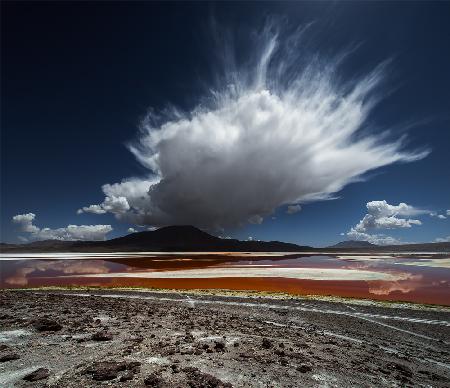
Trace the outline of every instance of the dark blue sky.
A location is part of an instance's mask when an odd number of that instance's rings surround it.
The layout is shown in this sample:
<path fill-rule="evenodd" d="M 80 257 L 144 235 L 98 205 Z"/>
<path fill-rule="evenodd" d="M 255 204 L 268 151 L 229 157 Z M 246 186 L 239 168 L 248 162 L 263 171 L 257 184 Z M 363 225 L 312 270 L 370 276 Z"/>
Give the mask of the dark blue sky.
<path fill-rule="evenodd" d="M 242 238 L 275 239 L 313 245 L 324 245 L 345 239 L 340 233 L 346 232 L 364 216 L 367 202 L 380 199 L 396 206 L 400 202 L 445 215 L 450 206 L 450 22 L 450 2 L 362 2 L 328 3 L 324 2 L 230 3 L 98 3 L 76 2 L 52 3 L 2 2 L 1 107 L 1 241 L 17 241 L 17 227 L 10 222 L 13 215 L 34 212 L 38 227 L 58 228 L 73 224 L 111 224 L 115 230 L 109 236 L 123 235 L 132 224 L 117 221 L 112 214 L 76 214 L 77 208 L 102 201 L 101 184 L 119 182 L 126 177 L 143 175 L 147 173 L 125 146 L 126 142 L 136 138 L 140 121 L 150 107 L 157 110 L 171 104 L 189 110 L 196 106 L 214 76 L 214 42 L 209 31 L 212 18 L 233 31 L 246 31 L 253 26 L 257 27 L 269 16 L 285 18 L 292 27 L 315 21 L 320 32 L 316 40 L 321 51 L 326 53 L 355 44 L 360 45 L 342 70 L 344 78 L 367 71 L 386 59 L 391 59 L 387 85 L 392 88 L 390 95 L 371 113 L 371 120 L 385 129 L 397 124 L 415 123 L 408 131 L 408 148 L 429 147 L 432 151 L 425 159 L 410 163 L 389 165 L 370 173 L 366 181 L 348 185 L 338 194 L 339 199 L 306 204 L 299 213 L 288 215 L 283 207 L 261 224 L 225 230 L 226 235 Z M 423 214 L 418 216 L 423 225 L 378 232 L 406 241 L 433 241 L 450 235 L 450 217 L 443 219 Z"/>

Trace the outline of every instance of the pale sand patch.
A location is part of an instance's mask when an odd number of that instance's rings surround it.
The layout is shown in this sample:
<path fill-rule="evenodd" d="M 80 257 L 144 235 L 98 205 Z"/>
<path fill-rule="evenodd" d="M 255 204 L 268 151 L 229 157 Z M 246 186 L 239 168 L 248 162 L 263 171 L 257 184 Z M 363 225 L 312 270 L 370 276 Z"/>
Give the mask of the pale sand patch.
<path fill-rule="evenodd" d="M 170 361 L 165 357 L 159 357 L 153 356 L 155 357 L 150 357 L 144 360 L 148 363 L 151 364 L 162 365 L 166 365 L 170 364 Z"/>
<path fill-rule="evenodd" d="M 399 259 L 398 257 L 388 256 L 379 256 L 375 257 L 371 256 L 338 256 L 336 257 L 343 260 L 355 261 L 381 262 L 390 259 L 389 264 L 400 265 L 412 266 L 425 267 L 446 268 L 450 268 L 450 258 L 413 258 L 415 259 L 409 258 Z"/>
<path fill-rule="evenodd" d="M 175 279 L 190 278 L 197 279 L 214 278 L 243 278 L 252 277 L 259 278 L 272 277 L 297 279 L 322 280 L 385 280 L 390 281 L 403 279 L 409 274 L 400 273 L 396 274 L 364 270 L 360 270 L 339 268 L 340 269 L 332 268 L 327 269 L 321 268 L 282 268 L 278 267 L 262 268 L 236 268 L 232 267 L 222 268 L 216 268 L 195 269 L 190 269 L 171 271 L 153 271 L 141 272 L 93 274 L 77 275 L 85 277 L 115 277 L 166 279 Z"/>
<path fill-rule="evenodd" d="M 31 331 L 20 329 L 16 329 L 18 330 L 13 330 L 1 331 L 0 334 L 0 342 L 8 342 L 13 340 L 19 337 L 23 337 L 32 334 Z"/>
<path fill-rule="evenodd" d="M 0 386 L 3 387 L 12 387 L 16 386 L 16 382 L 20 380 L 27 375 L 42 366 L 35 366 L 33 367 L 24 368 L 20 369 L 17 369 L 13 371 L 8 371 L 8 370 L 4 372 L 2 370 L 0 373 Z"/>
<path fill-rule="evenodd" d="M 364 260 L 371 261 L 375 261 L 385 259 L 395 259 L 395 257 L 390 255 L 376 256 L 368 255 L 364 255 L 356 256 L 358 255 L 345 256 L 347 255 L 343 255 L 341 256 L 337 256 L 338 259 L 347 260 L 351 260 L 366 261 Z"/>
<path fill-rule="evenodd" d="M 408 265 L 411 266 L 425 267 L 446 268 L 450 269 L 450 258 L 444 258 L 440 259 L 426 259 L 418 261 L 414 261 L 396 262 L 394 264 Z"/>

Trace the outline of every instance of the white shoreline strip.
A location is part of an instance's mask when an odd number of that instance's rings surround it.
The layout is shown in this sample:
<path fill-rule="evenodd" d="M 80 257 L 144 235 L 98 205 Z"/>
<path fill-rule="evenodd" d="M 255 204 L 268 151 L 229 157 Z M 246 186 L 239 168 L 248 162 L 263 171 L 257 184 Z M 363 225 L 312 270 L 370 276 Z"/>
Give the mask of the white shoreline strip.
<path fill-rule="evenodd" d="M 318 313 L 341 315 L 359 318 L 371 318 L 403 321 L 417 323 L 450 327 L 450 321 L 403 317 L 404 316 L 391 316 L 376 314 L 325 309 L 321 309 L 313 307 L 295 306 L 290 306 L 277 304 L 261 303 L 223 301 L 213 301 L 201 299 L 196 299 L 190 298 L 188 303 L 227 305 L 261 308 L 285 310 L 291 310 Z M 76 296 L 89 297 L 93 296 L 109 298 L 140 299 L 148 300 L 180 302 L 186 303 L 187 299 L 160 297 L 150 296 L 114 294 L 80 293 L 62 293 L 66 296 Z M 434 339 L 432 339 L 438 341 L 440 340 Z"/>
<path fill-rule="evenodd" d="M 134 278 L 157 279 L 199 279 L 222 278 L 284 278 L 310 280 L 352 281 L 356 280 L 367 281 L 381 280 L 386 281 L 394 281 L 406 279 L 407 275 L 401 273 L 397 274 L 382 272 L 355 269 L 335 268 L 313 268 L 285 267 L 274 267 L 210 267 L 199 269 L 173 270 L 165 271 L 115 272 L 98 274 L 68 275 L 62 277 L 114 278 Z"/>

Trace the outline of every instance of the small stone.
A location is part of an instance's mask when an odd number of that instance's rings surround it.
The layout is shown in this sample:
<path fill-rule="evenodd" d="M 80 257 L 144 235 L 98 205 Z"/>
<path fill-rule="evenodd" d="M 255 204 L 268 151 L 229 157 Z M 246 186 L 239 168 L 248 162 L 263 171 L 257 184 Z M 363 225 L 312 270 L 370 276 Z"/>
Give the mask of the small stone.
<path fill-rule="evenodd" d="M 19 359 L 21 357 L 16 353 L 9 352 L 11 353 L 7 353 L 0 355 L 0 362 L 5 362 Z"/>
<path fill-rule="evenodd" d="M 119 381 L 123 382 L 132 380 L 134 377 L 134 373 L 130 371 L 127 372 L 120 377 Z"/>
<path fill-rule="evenodd" d="M 269 349 L 273 346 L 271 342 L 271 341 L 266 338 L 263 338 L 262 343 L 262 347 L 265 349 Z"/>
<path fill-rule="evenodd" d="M 161 388 L 166 387 L 166 384 L 163 378 L 156 373 L 152 373 L 144 379 L 144 384 L 147 386 L 155 388 Z"/>
<path fill-rule="evenodd" d="M 93 363 L 91 366 L 84 370 L 83 374 L 90 374 L 94 380 L 99 381 L 103 381 L 112 380 L 118 377 L 119 372 L 125 372 L 124 375 L 133 374 L 138 373 L 140 366 L 140 362 L 124 362 L 106 361 Z"/>
<path fill-rule="evenodd" d="M 299 372 L 304 373 L 311 371 L 313 369 L 310 366 L 303 364 L 299 366 L 298 365 L 297 369 Z"/>
<path fill-rule="evenodd" d="M 224 343 L 222 342 L 215 342 L 214 350 L 215 349 L 217 351 L 221 351 L 221 352 L 225 351 L 225 347 L 226 347 Z"/>
<path fill-rule="evenodd" d="M 113 335 L 108 332 L 104 331 L 100 331 L 92 335 L 91 339 L 95 341 L 109 341 L 113 339 Z"/>
<path fill-rule="evenodd" d="M 33 322 L 33 326 L 38 332 L 53 331 L 58 331 L 62 329 L 62 325 L 55 321 L 47 318 L 41 318 L 34 321 Z"/>
<path fill-rule="evenodd" d="M 202 388 L 206 387 L 225 388 L 232 388 L 232 385 L 230 383 L 226 383 L 215 377 L 207 373 L 205 373 L 194 367 L 187 367 L 182 370 L 186 375 L 188 379 L 188 386 L 191 388 Z"/>
<path fill-rule="evenodd" d="M 29 381 L 37 381 L 45 379 L 48 377 L 49 377 L 50 373 L 48 369 L 44 368 L 40 368 L 22 378 L 24 379 L 22 380 Z"/>

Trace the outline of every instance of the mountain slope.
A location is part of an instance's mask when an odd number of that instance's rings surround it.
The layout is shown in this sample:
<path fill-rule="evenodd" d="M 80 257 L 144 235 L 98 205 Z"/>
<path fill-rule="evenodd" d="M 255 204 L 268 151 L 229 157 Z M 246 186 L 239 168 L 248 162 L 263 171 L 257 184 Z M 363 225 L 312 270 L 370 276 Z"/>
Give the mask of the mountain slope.
<path fill-rule="evenodd" d="M 102 252 L 125 251 L 161 251 L 165 252 L 182 251 L 195 251 L 199 252 L 216 251 L 249 251 L 258 252 L 269 251 L 293 252 L 311 250 L 312 248 L 289 243 L 274 241 L 269 242 L 259 241 L 243 241 L 232 239 L 223 239 L 211 235 L 192 226 L 169 226 L 152 231 L 137 232 L 129 235 L 105 241 L 76 241 L 72 242 L 46 241 L 17 245 L 10 245 L 0 248 L 2 252 L 64 252 L 68 251 L 77 252 Z"/>
<path fill-rule="evenodd" d="M 347 240 L 348 241 L 343 241 L 336 244 L 328 247 L 329 248 L 367 248 L 374 247 L 378 246 L 367 241 Z"/>
<path fill-rule="evenodd" d="M 360 241 L 345 241 L 330 247 L 322 248 L 315 248 L 276 241 L 242 241 L 234 239 L 223 239 L 211 235 L 192 226 L 170 226 L 151 231 L 138 232 L 129 235 L 105 241 L 61 241 L 53 240 L 39 241 L 26 244 L 0 244 L 0 252 L 6 253 L 23 252 L 122 252 L 128 251 L 169 252 L 228 252 L 327 252 L 359 252 L 363 253 L 392 252 L 450 252 L 450 243 L 427 243 L 383 246 L 379 246 Z"/>

